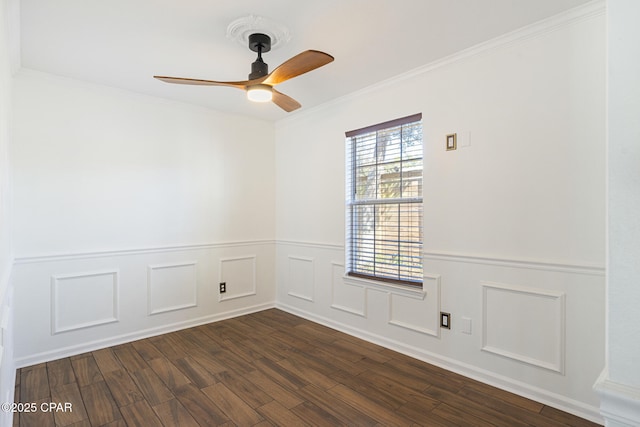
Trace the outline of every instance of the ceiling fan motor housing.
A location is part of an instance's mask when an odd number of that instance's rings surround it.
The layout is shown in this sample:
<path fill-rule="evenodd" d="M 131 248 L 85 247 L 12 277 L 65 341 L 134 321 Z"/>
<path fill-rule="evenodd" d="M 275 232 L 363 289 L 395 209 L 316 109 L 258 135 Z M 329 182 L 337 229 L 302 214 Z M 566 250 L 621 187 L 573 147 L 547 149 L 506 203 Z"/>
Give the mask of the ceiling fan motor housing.
<path fill-rule="evenodd" d="M 271 50 L 271 38 L 267 35 L 259 33 L 254 33 L 249 36 L 249 49 L 258 53 L 258 58 L 252 63 L 251 72 L 248 77 L 250 80 L 262 77 L 268 74 L 268 65 L 262 59 L 261 55 L 263 52 L 267 52 Z"/>

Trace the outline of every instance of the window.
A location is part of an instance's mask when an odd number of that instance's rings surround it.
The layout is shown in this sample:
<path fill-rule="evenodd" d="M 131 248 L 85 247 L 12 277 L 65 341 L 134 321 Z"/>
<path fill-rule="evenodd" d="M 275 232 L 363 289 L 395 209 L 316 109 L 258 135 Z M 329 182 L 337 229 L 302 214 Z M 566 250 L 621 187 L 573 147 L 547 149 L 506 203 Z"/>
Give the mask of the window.
<path fill-rule="evenodd" d="M 347 274 L 352 276 L 418 286 L 422 286 L 423 274 L 422 262 L 423 218 L 422 188 L 423 151 L 421 113 L 353 131 L 346 132 L 347 157 L 346 178 L 346 256 Z"/>

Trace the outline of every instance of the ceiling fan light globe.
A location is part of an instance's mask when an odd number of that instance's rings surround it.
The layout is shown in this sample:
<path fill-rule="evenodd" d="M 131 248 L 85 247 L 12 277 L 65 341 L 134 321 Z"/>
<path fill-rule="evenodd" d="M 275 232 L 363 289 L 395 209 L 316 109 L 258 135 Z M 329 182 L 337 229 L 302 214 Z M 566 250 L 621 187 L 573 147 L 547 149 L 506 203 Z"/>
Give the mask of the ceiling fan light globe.
<path fill-rule="evenodd" d="M 272 100 L 273 96 L 272 89 L 269 85 L 259 84 L 247 88 L 247 97 L 250 101 L 257 102 L 268 102 Z"/>

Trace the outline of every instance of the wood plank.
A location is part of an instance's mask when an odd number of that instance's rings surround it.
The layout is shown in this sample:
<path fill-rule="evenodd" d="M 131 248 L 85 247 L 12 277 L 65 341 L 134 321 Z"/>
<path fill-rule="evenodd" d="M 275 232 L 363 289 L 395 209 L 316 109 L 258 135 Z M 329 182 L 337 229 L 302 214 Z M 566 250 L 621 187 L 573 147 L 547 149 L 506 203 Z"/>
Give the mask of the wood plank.
<path fill-rule="evenodd" d="M 455 373 L 437 367 L 420 361 L 407 356 L 397 353 L 392 357 L 392 361 L 387 362 L 386 365 L 391 366 L 397 371 L 404 373 L 407 377 L 411 377 L 415 380 L 420 381 L 427 386 L 437 386 L 438 388 L 447 390 L 454 393 L 458 392 L 471 380 Z"/>
<path fill-rule="evenodd" d="M 202 390 L 227 416 L 233 422 L 240 426 L 247 425 L 253 425 L 263 420 L 259 414 L 239 397 L 228 389 L 222 382 L 216 384 L 202 389 Z"/>
<path fill-rule="evenodd" d="M 470 389 L 486 395 L 490 395 L 502 401 L 526 410 L 532 412 L 539 413 L 545 405 L 543 404 L 529 399 L 500 389 L 477 381 L 470 381 L 462 388 L 461 393 L 469 389 Z"/>
<path fill-rule="evenodd" d="M 155 427 L 163 427 L 163 424 L 152 409 L 147 402 L 143 400 L 120 408 L 123 418 L 128 426 Z"/>
<path fill-rule="evenodd" d="M 122 419 L 119 419 L 106 424 L 103 426 L 100 427 L 129 427 L 126 422 Z"/>
<path fill-rule="evenodd" d="M 240 344 L 240 341 L 226 340 L 224 342 L 224 350 L 220 350 L 215 353 L 218 354 L 222 351 L 227 352 L 232 355 L 236 360 L 241 361 L 248 366 L 255 360 L 260 359 L 262 355 Z"/>
<path fill-rule="evenodd" d="M 66 427 L 92 427 L 90 420 L 86 419 L 72 424 L 68 426 L 63 426 Z M 105 427 L 127 427 L 125 423 L 121 420 L 119 420 L 106 424 Z"/>
<path fill-rule="evenodd" d="M 257 411 L 264 417 L 270 421 L 275 425 L 280 426 L 308 426 L 308 424 L 295 414 L 285 408 L 276 401 L 274 400 L 258 408 Z"/>
<path fill-rule="evenodd" d="M 317 342 L 322 343 L 325 345 L 333 344 L 336 340 L 340 338 L 339 333 L 335 330 L 322 325 L 305 322 L 295 326 L 296 335 L 311 342 Z"/>
<path fill-rule="evenodd" d="M 54 417 L 52 412 L 44 412 L 39 409 L 41 404 L 50 402 L 49 398 L 32 401 L 23 401 L 23 403 L 35 403 L 35 411 L 23 412 L 19 413 L 20 423 L 20 427 L 39 427 L 54 426 L 55 422 Z"/>
<path fill-rule="evenodd" d="M 336 340 L 332 343 L 332 348 L 340 348 L 358 354 L 364 358 L 372 360 L 378 363 L 385 363 L 393 359 L 386 354 L 382 353 L 378 350 L 372 350 L 366 346 L 360 344 L 352 341 L 340 338 Z"/>
<path fill-rule="evenodd" d="M 306 363 L 303 357 L 290 357 L 276 362 L 276 364 L 300 378 L 306 383 L 310 383 L 324 389 L 328 389 L 336 385 L 338 383 L 333 379 L 314 369 Z"/>
<path fill-rule="evenodd" d="M 210 323 L 193 328 L 201 336 L 200 343 L 200 347 L 204 348 L 208 351 L 215 351 L 221 349 L 223 346 L 224 338 L 216 334 L 214 329 L 213 331 Z"/>
<path fill-rule="evenodd" d="M 272 339 L 278 341 L 282 344 L 303 353 L 307 353 L 312 354 L 314 350 L 319 347 L 297 336 L 292 332 L 284 330 L 280 330 L 268 336 Z"/>
<path fill-rule="evenodd" d="M 143 339 L 131 343 L 132 346 L 144 360 L 148 362 L 154 359 L 158 358 L 165 357 L 162 352 L 158 350 L 149 339 Z"/>
<path fill-rule="evenodd" d="M 148 338 L 151 342 L 163 355 L 165 357 L 170 360 L 174 360 L 186 357 L 188 356 L 187 352 L 184 349 L 176 339 L 169 335 L 156 336 L 158 337 Z"/>
<path fill-rule="evenodd" d="M 189 412 L 192 416 L 200 425 L 205 426 L 221 425 L 230 421 L 224 412 L 199 389 L 192 384 L 187 384 L 175 395 L 180 402 Z"/>
<path fill-rule="evenodd" d="M 411 401 L 398 408 L 397 412 L 409 419 L 413 420 L 420 425 L 434 427 L 459 427 L 459 425 L 449 420 L 444 419 L 432 412 L 428 411 L 429 407 L 423 407 L 421 404 Z"/>
<path fill-rule="evenodd" d="M 260 370 L 280 385 L 291 390 L 295 390 L 304 387 L 309 383 L 277 364 L 268 359 L 262 358 L 264 359 L 259 359 L 254 362 L 255 367 Z"/>
<path fill-rule="evenodd" d="M 87 414 L 92 425 L 102 425 L 122 418 L 119 410 L 114 400 L 108 387 L 104 381 L 100 381 L 80 388 L 80 392 L 82 397 Z"/>
<path fill-rule="evenodd" d="M 154 406 L 172 399 L 174 396 L 161 380 L 151 368 L 148 368 L 131 373 L 132 378 L 137 386 L 151 406 Z"/>
<path fill-rule="evenodd" d="M 20 397 L 24 403 L 33 402 L 50 397 L 50 391 L 46 364 L 39 364 L 38 366 L 31 369 L 24 370 L 21 372 L 20 391 Z"/>
<path fill-rule="evenodd" d="M 432 411 L 434 415 L 450 422 L 454 426 L 463 426 L 486 427 L 494 427 L 494 424 L 491 423 L 478 418 L 466 412 L 453 408 L 446 404 L 442 403 Z"/>
<path fill-rule="evenodd" d="M 336 366 L 331 359 L 327 359 L 324 355 L 314 351 L 311 353 L 304 353 L 296 350 L 289 353 L 286 358 L 289 359 L 299 359 L 300 361 L 316 371 L 330 378 L 335 372 L 340 372 L 344 365 Z M 354 374 L 354 375 L 365 370 L 366 369 L 360 369 L 360 365 L 359 368 L 348 371 Z M 352 367 L 350 363 L 348 367 Z"/>
<path fill-rule="evenodd" d="M 174 362 L 177 368 L 193 383 L 200 388 L 215 384 L 218 380 L 194 359 L 190 357 L 187 357 L 182 359 L 178 359 Z"/>
<path fill-rule="evenodd" d="M 123 367 L 118 360 L 115 355 L 111 348 L 106 348 L 92 352 L 93 357 L 99 369 L 103 375 L 106 373 L 118 370 L 123 369 Z"/>
<path fill-rule="evenodd" d="M 513 419 L 516 419 L 525 423 L 535 425 L 541 418 L 539 413 L 535 411 L 522 411 L 520 407 L 514 405 L 502 398 L 502 393 L 498 394 L 483 393 L 468 387 L 465 387 L 456 395 L 467 400 L 492 409 Z M 545 421 L 545 427 L 558 427 L 567 426 L 562 422 L 556 421 L 551 418 Z"/>
<path fill-rule="evenodd" d="M 144 396 L 127 371 L 123 367 L 122 369 L 111 371 L 104 374 L 104 379 L 111 392 L 114 399 L 119 407 L 126 406 L 144 399 Z"/>
<path fill-rule="evenodd" d="M 167 359 L 162 357 L 149 361 L 149 364 L 158 377 L 162 380 L 169 389 L 173 391 L 185 385 L 190 383 L 190 380 L 172 363 Z"/>
<path fill-rule="evenodd" d="M 89 419 L 77 383 L 73 382 L 64 385 L 60 385 L 51 390 L 51 402 L 64 405 L 61 407 L 57 407 L 52 412 L 57 426 L 68 426 Z M 67 404 L 71 406 L 66 407 Z"/>
<path fill-rule="evenodd" d="M 243 340 L 242 345 L 260 355 L 271 360 L 276 362 L 286 357 L 291 352 L 291 347 L 270 337 L 266 336 L 261 336 L 251 339 Z"/>
<path fill-rule="evenodd" d="M 328 364 L 335 367 L 336 369 L 352 373 L 356 375 L 367 369 L 362 365 L 354 362 L 333 352 L 332 349 L 322 348 L 314 348 L 310 354 L 315 356 L 316 358 L 324 360 Z M 351 358 L 361 360 L 364 358 L 355 356 Z"/>
<path fill-rule="evenodd" d="M 278 330 L 270 326 L 261 322 L 252 315 L 238 317 L 237 319 L 241 322 L 250 327 L 252 331 L 250 335 L 251 337 L 262 336 L 267 336 Z"/>
<path fill-rule="evenodd" d="M 252 363 L 239 359 L 235 354 L 225 349 L 220 349 L 211 354 L 214 360 L 221 364 L 225 367 L 225 370 L 232 370 L 236 373 L 241 374 L 249 372 L 254 369 Z"/>
<path fill-rule="evenodd" d="M 252 326 L 248 325 L 239 318 L 232 318 L 224 322 L 225 327 L 232 330 L 235 336 L 232 338 L 241 338 L 236 341 L 243 341 L 248 336 L 254 336 L 256 332 Z M 229 340 L 228 336 L 225 340 Z"/>
<path fill-rule="evenodd" d="M 120 345 L 113 348 L 113 352 L 120 363 L 127 371 L 131 373 L 149 368 L 149 367 L 145 361 L 137 352 L 131 344 L 127 344 L 123 345 Z"/>
<path fill-rule="evenodd" d="M 305 401 L 300 404 L 292 408 L 291 411 L 306 422 L 313 426 L 324 426 L 328 427 L 343 426 L 347 426 L 348 424 L 342 422 L 331 414 L 323 409 L 308 401 Z"/>
<path fill-rule="evenodd" d="M 384 410 L 381 406 L 367 396 L 357 392 L 342 384 L 340 384 L 327 391 L 331 394 L 352 406 L 360 409 L 364 411 L 370 416 L 375 419 L 380 423 L 384 425 L 411 425 L 413 421 L 400 414 L 393 411 Z"/>
<path fill-rule="evenodd" d="M 183 341 L 189 345 L 189 350 L 198 348 L 204 350 L 208 352 L 219 350 L 222 346 L 220 342 L 213 340 L 206 335 L 203 331 L 206 327 L 201 326 L 197 327 L 191 328 L 181 332 L 181 336 L 183 337 Z"/>
<path fill-rule="evenodd" d="M 21 368 L 22 372 L 26 372 L 25 373 L 33 369 L 46 368 L 46 362 L 42 362 L 42 363 L 37 364 Z"/>
<path fill-rule="evenodd" d="M 376 385 L 366 380 L 367 376 L 363 377 L 364 373 L 354 376 L 347 373 L 340 373 L 333 376 L 340 384 L 348 387 L 355 392 L 365 396 L 370 400 L 374 402 L 378 405 L 393 411 L 398 409 L 401 406 L 407 403 L 404 395 L 400 393 L 394 393 L 384 388 L 380 388 Z"/>
<path fill-rule="evenodd" d="M 200 344 L 191 340 L 186 338 L 187 334 L 182 333 L 182 331 L 178 331 L 166 335 L 170 343 L 177 347 L 175 349 L 178 353 L 182 353 L 184 356 L 188 355 L 190 350 L 194 348 L 200 347 Z M 175 356 L 174 358 L 169 358 L 171 360 L 175 360 Z M 165 354 L 164 357 L 168 358 Z"/>
<path fill-rule="evenodd" d="M 46 363 L 49 386 L 51 390 L 76 382 L 76 378 L 69 358 L 65 358 Z"/>
<path fill-rule="evenodd" d="M 516 418 L 514 418 L 509 414 L 503 413 L 488 406 L 466 399 L 458 394 L 434 387 L 431 387 L 423 392 L 432 398 L 444 403 L 460 412 L 464 412 L 471 415 L 477 419 L 481 419 L 499 427 L 527 427 L 528 424 Z"/>
<path fill-rule="evenodd" d="M 231 371 L 225 371 L 225 372 L 218 374 L 219 381 L 241 398 L 249 405 L 253 408 L 260 406 L 273 400 L 272 396 L 258 388 L 248 379 L 244 376 Z"/>
<path fill-rule="evenodd" d="M 85 358 L 85 357 L 89 357 L 91 356 L 91 352 L 87 352 L 85 353 L 78 354 L 76 355 L 70 356 L 71 361 L 78 359 Z"/>
<path fill-rule="evenodd" d="M 298 394 L 306 400 L 316 405 L 340 420 L 343 423 L 350 425 L 363 425 L 372 426 L 378 424 L 377 420 L 360 410 L 362 408 L 356 408 L 344 402 L 341 398 L 331 394 L 324 390 L 312 385 L 310 385 L 298 390 Z"/>
<path fill-rule="evenodd" d="M 244 375 L 248 380 L 264 392 L 266 397 L 265 401 L 255 407 L 268 403 L 270 400 L 276 400 L 287 409 L 290 409 L 304 402 L 304 400 L 292 392 L 286 389 L 258 370 L 256 370 Z"/>
<path fill-rule="evenodd" d="M 423 411 L 429 411 L 436 407 L 441 402 L 427 396 L 417 389 L 406 386 L 404 383 L 396 381 L 380 373 L 379 370 L 367 370 L 356 377 L 357 380 L 362 382 L 381 393 L 390 397 L 398 397 L 407 402 L 412 402 L 419 405 Z M 402 403 L 401 406 L 407 405 Z"/>
<path fill-rule="evenodd" d="M 158 417 L 165 426 L 192 427 L 201 427 L 182 404 L 176 399 L 171 400 L 155 406 L 152 408 L 156 413 Z"/>
<path fill-rule="evenodd" d="M 300 324 L 309 322 L 304 319 L 294 315 L 281 310 L 275 309 L 269 309 L 253 314 L 262 319 L 262 321 L 270 320 L 276 325 L 276 329 L 282 329 L 278 326 L 287 326 L 294 327 Z"/>
<path fill-rule="evenodd" d="M 256 350 L 250 346 L 245 345 L 243 342 L 247 340 L 239 341 L 235 341 L 225 340 L 224 345 L 225 349 L 236 355 L 240 358 L 245 362 L 251 364 L 255 360 L 264 357 L 262 352 Z"/>
<path fill-rule="evenodd" d="M 102 375 L 93 357 L 91 356 L 75 359 L 71 359 L 71 363 L 78 385 L 82 387 L 104 380 L 103 379 Z"/>
<path fill-rule="evenodd" d="M 213 353 L 208 353 L 200 351 L 193 351 L 188 357 L 192 358 L 201 366 L 208 372 L 214 376 L 219 373 L 226 371 L 228 368 L 222 363 L 217 360 Z"/>

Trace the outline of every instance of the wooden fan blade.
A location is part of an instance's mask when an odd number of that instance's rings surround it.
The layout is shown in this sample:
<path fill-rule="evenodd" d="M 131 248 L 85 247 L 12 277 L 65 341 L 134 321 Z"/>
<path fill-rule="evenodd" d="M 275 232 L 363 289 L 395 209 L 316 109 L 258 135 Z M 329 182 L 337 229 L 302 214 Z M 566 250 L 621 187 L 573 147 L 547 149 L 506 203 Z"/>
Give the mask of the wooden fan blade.
<path fill-rule="evenodd" d="M 263 82 L 265 84 L 272 85 L 276 85 L 292 78 L 303 74 L 325 65 L 333 61 L 334 59 L 331 55 L 315 50 L 308 50 L 289 59 L 272 71 Z"/>
<path fill-rule="evenodd" d="M 193 85 L 216 86 L 225 86 L 238 88 L 244 90 L 247 86 L 261 83 L 266 77 L 245 81 L 233 81 L 227 82 L 196 79 L 162 76 L 153 76 L 157 79 L 169 83 L 178 84 Z"/>
<path fill-rule="evenodd" d="M 272 102 L 274 103 L 284 110 L 284 111 L 289 112 L 293 111 L 301 107 L 301 104 L 294 99 L 274 89 L 271 90 L 273 95 Z"/>

